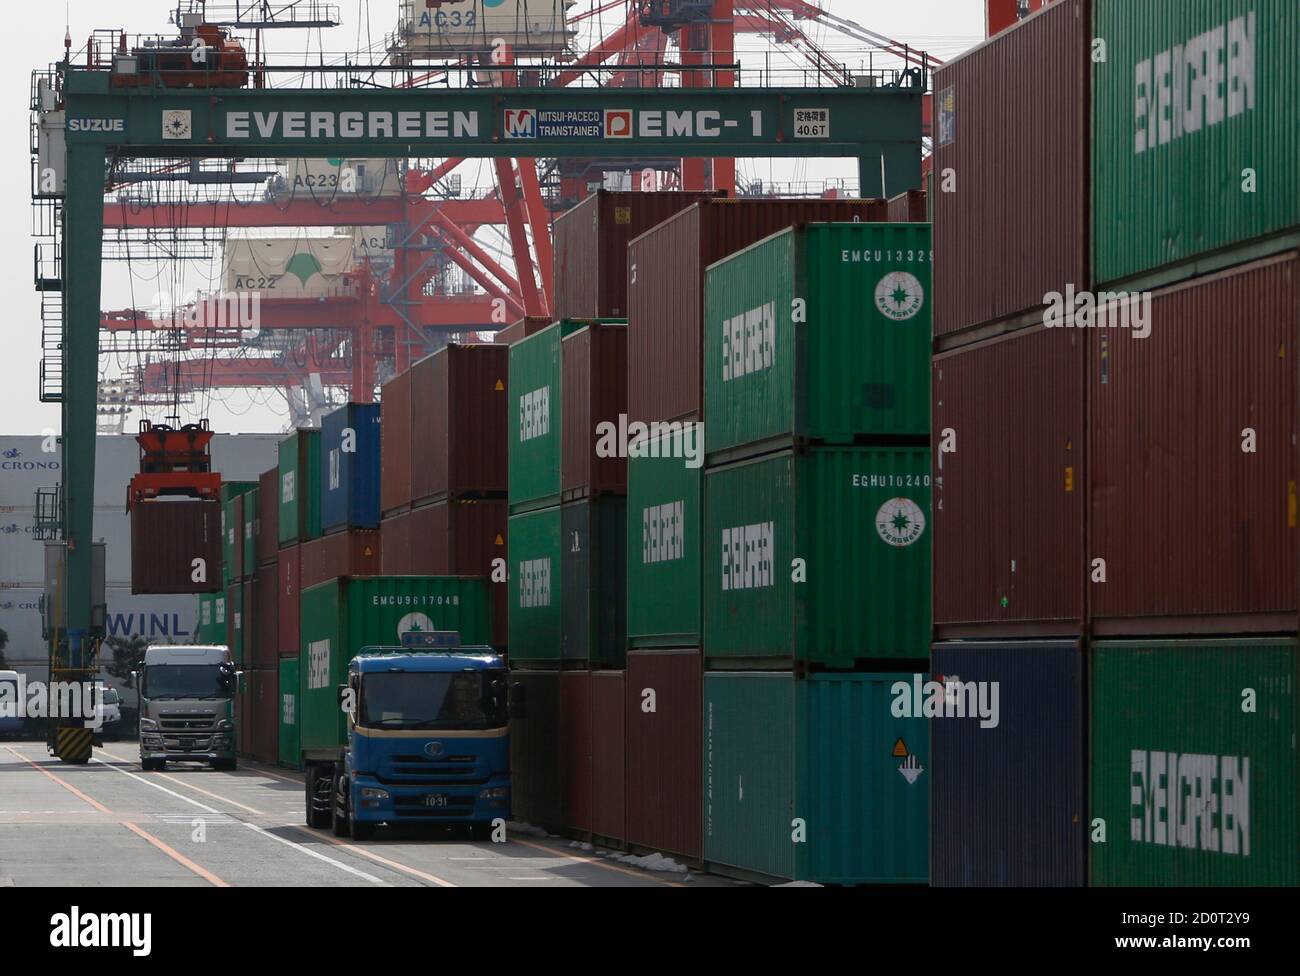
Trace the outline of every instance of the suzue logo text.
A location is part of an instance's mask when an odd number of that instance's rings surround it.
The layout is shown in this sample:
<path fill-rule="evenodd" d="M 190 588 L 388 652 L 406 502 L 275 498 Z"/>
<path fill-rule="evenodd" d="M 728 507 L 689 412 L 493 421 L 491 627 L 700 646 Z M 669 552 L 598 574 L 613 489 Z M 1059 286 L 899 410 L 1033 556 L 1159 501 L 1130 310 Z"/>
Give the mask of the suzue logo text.
<path fill-rule="evenodd" d="M 116 118 L 97 118 L 77 119 L 68 119 L 67 126 L 68 131 L 105 132 L 124 132 L 125 123 L 124 119 Z"/>

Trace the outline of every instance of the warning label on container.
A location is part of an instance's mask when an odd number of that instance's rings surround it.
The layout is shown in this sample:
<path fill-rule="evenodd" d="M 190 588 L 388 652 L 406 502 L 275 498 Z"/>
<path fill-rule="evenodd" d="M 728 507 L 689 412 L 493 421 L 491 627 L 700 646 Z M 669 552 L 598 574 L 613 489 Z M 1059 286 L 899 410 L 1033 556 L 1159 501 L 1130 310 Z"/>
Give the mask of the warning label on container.
<path fill-rule="evenodd" d="M 828 139 L 830 135 L 829 128 L 829 108 L 795 108 L 794 113 L 794 138 Z"/>
<path fill-rule="evenodd" d="M 892 751 L 892 757 L 904 758 L 909 754 L 905 743 L 903 739 L 899 738 L 896 741 Z"/>

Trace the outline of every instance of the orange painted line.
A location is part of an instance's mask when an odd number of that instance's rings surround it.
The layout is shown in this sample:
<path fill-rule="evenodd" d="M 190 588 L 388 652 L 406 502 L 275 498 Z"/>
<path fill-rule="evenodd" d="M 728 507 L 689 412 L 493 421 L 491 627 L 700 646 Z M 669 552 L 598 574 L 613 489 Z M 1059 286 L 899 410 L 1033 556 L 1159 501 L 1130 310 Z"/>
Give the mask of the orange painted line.
<path fill-rule="evenodd" d="M 258 816 L 265 816 L 263 812 L 245 805 L 239 802 L 209 791 L 177 777 L 163 773 L 156 773 L 157 776 L 224 803 L 231 805 Z M 131 760 L 116 755 L 105 750 L 101 749 L 106 755 L 121 762 L 130 764 Z"/>
<path fill-rule="evenodd" d="M 517 839 L 510 842 L 536 849 L 557 856 L 611 870 L 644 880 L 650 880 L 666 886 L 677 887 L 685 887 L 684 883 L 665 880 L 655 877 L 652 873 L 640 871 L 609 863 L 602 859 L 587 857 L 571 854 L 533 842 Z"/>
<path fill-rule="evenodd" d="M 436 876 L 396 861 L 381 856 L 363 848 L 342 841 L 332 836 L 294 824 L 285 824 L 284 826 L 311 837 L 324 840 L 329 843 L 399 871 L 430 882 L 442 887 L 454 888 L 459 886 Z"/>
<path fill-rule="evenodd" d="M 165 853 L 174 860 L 217 887 L 230 887 L 229 884 L 184 856 L 133 823 L 118 818 L 119 823 Z M 102 813 L 117 817 L 109 809 L 62 779 L 10 747 L 6 746 L 8 751 Z"/>
<path fill-rule="evenodd" d="M 122 821 L 122 825 L 144 839 L 170 857 L 216 887 L 231 887 L 231 885 L 186 857 L 160 840 L 129 821 Z"/>
<path fill-rule="evenodd" d="M 113 812 L 106 807 L 29 758 L 16 751 L 12 747 L 6 746 L 7 750 L 17 758 L 25 762 L 100 812 L 113 816 Z"/>

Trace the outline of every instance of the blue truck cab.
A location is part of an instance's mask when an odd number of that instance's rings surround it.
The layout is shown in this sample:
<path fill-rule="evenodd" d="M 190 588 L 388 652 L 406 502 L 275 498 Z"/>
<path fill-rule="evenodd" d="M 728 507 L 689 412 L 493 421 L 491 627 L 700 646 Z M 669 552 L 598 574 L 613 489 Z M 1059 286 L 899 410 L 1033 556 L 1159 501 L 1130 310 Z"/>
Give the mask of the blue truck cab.
<path fill-rule="evenodd" d="M 491 647 L 457 646 L 436 650 L 370 646 L 362 649 L 349 663 L 346 684 L 339 687 L 339 702 L 347 716 L 347 741 L 336 763 L 314 765 L 307 774 L 307 825 L 322 828 L 327 818 L 335 835 L 365 840 L 380 823 L 434 823 L 466 826 L 476 835 L 488 837 L 495 821 L 506 822 L 511 814 L 506 663 Z"/>

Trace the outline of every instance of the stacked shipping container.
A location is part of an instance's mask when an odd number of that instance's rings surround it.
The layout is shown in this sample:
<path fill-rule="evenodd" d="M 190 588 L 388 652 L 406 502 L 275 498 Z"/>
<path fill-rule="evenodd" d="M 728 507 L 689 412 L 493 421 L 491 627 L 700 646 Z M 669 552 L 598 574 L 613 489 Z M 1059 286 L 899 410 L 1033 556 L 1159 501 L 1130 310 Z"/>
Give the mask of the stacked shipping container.
<path fill-rule="evenodd" d="M 956 182 L 933 197 L 938 285 L 934 358 L 935 516 L 935 669 L 955 682 L 1000 684 L 1001 722 L 994 730 L 961 718 L 935 721 L 933 882 L 941 884 L 1295 884 L 1295 852 L 1275 845 L 1274 825 L 1294 834 L 1297 781 L 1294 693 L 1297 619 L 1297 384 L 1299 203 L 1293 183 L 1254 184 L 1254 174 L 1285 154 L 1286 133 L 1269 120 L 1295 91 L 1295 64 L 1284 52 L 1298 24 L 1290 3 L 1059 1 L 938 72 L 936 179 Z M 1055 162 L 1012 193 L 1016 160 L 1043 156 L 1044 139 Z M 1242 687 L 1255 689 L 1267 720 L 1242 722 Z M 1105 61 L 1090 58 L 1093 37 L 1108 41 Z M 1098 822 L 1106 824 L 1106 842 L 1088 842 Z M 1211 689 L 1239 689 L 1217 703 Z"/>

